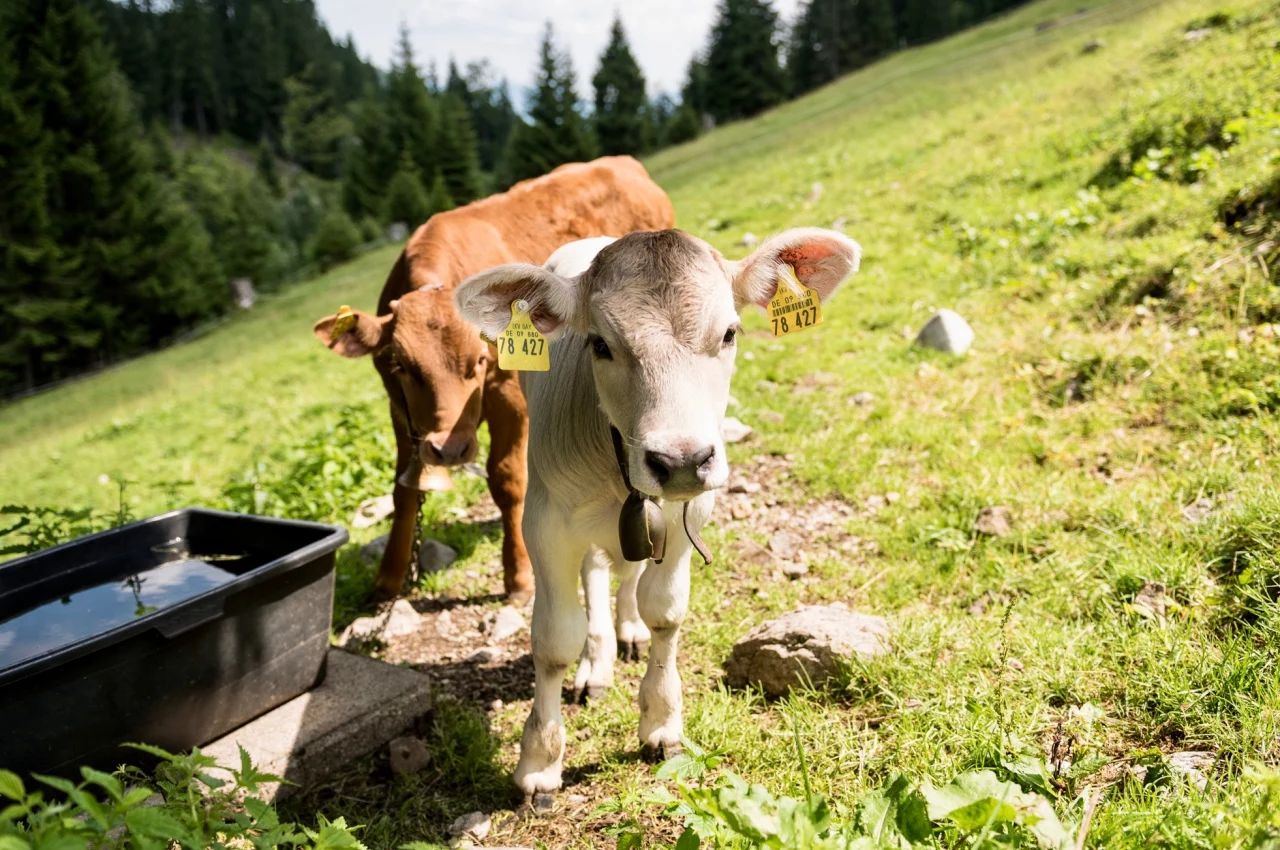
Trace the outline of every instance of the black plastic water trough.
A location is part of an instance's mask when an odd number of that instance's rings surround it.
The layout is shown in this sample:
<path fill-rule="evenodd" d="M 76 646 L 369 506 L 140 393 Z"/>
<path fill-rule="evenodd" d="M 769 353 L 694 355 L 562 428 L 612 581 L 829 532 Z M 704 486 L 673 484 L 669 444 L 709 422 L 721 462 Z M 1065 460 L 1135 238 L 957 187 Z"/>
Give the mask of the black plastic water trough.
<path fill-rule="evenodd" d="M 25 772 L 72 773 L 80 763 L 107 768 L 140 755 L 119 746 L 125 741 L 142 741 L 177 751 L 204 744 L 305 691 L 323 679 L 332 610 L 334 553 L 347 539 L 346 530 L 330 526 L 193 508 L 179 510 L 80 539 L 0 565 L 0 767 Z"/>

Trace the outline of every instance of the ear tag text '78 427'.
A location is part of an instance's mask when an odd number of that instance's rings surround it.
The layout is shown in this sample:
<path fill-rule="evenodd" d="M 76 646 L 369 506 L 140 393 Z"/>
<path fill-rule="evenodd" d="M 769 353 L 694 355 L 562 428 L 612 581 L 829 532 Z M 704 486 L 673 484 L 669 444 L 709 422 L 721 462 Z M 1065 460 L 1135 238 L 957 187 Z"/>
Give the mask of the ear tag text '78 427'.
<path fill-rule="evenodd" d="M 775 337 L 791 334 L 820 324 L 822 320 L 821 307 L 818 292 L 805 286 L 799 281 L 790 265 L 783 265 L 776 292 L 768 306 L 768 315 L 771 325 L 772 332 Z"/>
<path fill-rule="evenodd" d="M 513 371 L 548 371 L 550 366 L 548 341 L 534 325 L 530 316 L 530 305 L 522 299 L 511 303 L 512 320 L 496 340 L 499 355 L 497 364 L 501 369 Z"/>

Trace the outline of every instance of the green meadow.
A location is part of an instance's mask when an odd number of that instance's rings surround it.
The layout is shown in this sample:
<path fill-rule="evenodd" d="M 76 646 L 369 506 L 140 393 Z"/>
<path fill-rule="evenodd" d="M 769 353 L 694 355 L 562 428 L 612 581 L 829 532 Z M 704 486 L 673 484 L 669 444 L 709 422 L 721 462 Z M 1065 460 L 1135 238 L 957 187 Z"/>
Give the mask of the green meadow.
<path fill-rule="evenodd" d="M 730 455 L 764 487 L 749 516 L 722 520 L 707 533 L 718 560 L 694 569 L 692 607 L 682 641 L 687 738 L 716 755 L 696 789 L 727 770 L 777 796 L 823 795 L 841 825 L 866 817 L 866 798 L 897 775 L 938 784 L 984 768 L 1049 801 L 1074 847 L 1273 847 L 1280 836 L 1280 511 L 1280 424 L 1280 6 L 1272 0 L 1129 2 L 1045 0 L 934 45 L 906 51 L 755 119 L 718 129 L 645 163 L 675 201 L 680 226 L 738 258 L 744 235 L 837 223 L 864 247 L 863 266 L 825 309 L 821 327 L 774 340 L 760 314 L 747 315 L 730 413 L 756 428 Z M 346 523 L 360 501 L 390 490 L 391 439 L 383 391 L 368 361 L 341 361 L 312 339 L 310 323 L 344 303 L 371 309 L 397 250 L 383 247 L 264 303 L 191 341 L 0 409 L 1 499 L 35 520 L 11 540 L 47 542 L 72 532 L 191 503 Z M 511 809 L 509 778 L 528 701 L 514 698 L 492 715 L 442 696 L 433 733 L 438 762 L 425 775 L 367 787 L 357 781 L 290 804 L 367 825 L 361 839 L 373 848 L 444 839 L 443 827 L 465 811 Z M 674 845 L 686 821 L 654 798 L 677 785 L 635 757 L 636 689 L 643 665 L 627 662 L 606 698 L 568 716 L 570 788 L 593 801 L 567 835 L 532 816 L 507 826 L 506 843 L 585 847 Z M 886 617 L 894 629 L 891 653 L 850 667 L 837 685 L 772 702 L 722 685 L 722 665 L 733 642 L 755 624 L 803 604 L 836 603 Z M 425 578 L 416 595 L 481 595 L 500 571 L 495 531 L 460 520 L 464 508 L 488 498 L 480 479 L 459 474 L 456 490 L 427 500 L 425 531 L 464 552 L 450 571 Z M 779 525 L 839 505 L 848 508 L 805 544 L 809 575 L 791 582 L 755 553 Z M 991 818 L 973 828 L 944 823 L 922 838 L 884 835 L 866 847 L 1037 846 L 1032 831 Z M 911 346 L 912 334 L 941 306 L 960 311 L 977 331 L 970 353 L 952 357 Z M 360 532 L 340 555 L 336 630 L 362 611 L 373 578 L 355 552 L 387 524 Z M 979 510 L 1005 506 L 1012 530 L 998 537 L 974 530 Z M 1203 753 L 1199 778 L 1177 768 L 1188 751 Z"/>

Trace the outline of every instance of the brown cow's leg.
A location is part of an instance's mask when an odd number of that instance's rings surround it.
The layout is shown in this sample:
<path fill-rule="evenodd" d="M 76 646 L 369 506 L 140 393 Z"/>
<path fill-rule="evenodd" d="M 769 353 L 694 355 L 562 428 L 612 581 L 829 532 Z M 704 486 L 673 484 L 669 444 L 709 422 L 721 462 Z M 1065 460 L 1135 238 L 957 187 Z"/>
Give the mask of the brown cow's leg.
<path fill-rule="evenodd" d="M 383 601 L 394 598 L 402 592 L 412 553 L 418 508 L 418 491 L 396 483 L 393 491 L 394 511 L 393 521 L 378 573 L 373 594 L 374 601 Z M 397 445 L 397 455 L 396 476 L 408 466 L 411 452 L 415 450 L 409 438 L 393 415 L 392 419 Z"/>
<path fill-rule="evenodd" d="M 485 417 L 489 424 L 491 443 L 487 466 L 489 490 L 501 512 L 504 536 L 503 545 L 504 588 L 511 601 L 522 604 L 532 596 L 534 586 L 532 569 L 521 530 L 527 482 L 527 466 L 528 423 L 524 399 L 515 380 L 509 379 L 491 385 L 485 399 Z"/>

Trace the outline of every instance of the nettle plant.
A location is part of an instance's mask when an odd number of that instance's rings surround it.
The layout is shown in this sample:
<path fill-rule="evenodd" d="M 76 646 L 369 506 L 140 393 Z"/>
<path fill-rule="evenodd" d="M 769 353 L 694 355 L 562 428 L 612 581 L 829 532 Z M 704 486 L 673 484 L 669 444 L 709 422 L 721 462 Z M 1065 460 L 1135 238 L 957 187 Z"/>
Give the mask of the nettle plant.
<path fill-rule="evenodd" d="M 365 850 L 342 817 L 330 822 L 321 817 L 315 829 L 281 821 L 273 807 L 255 796 L 263 783 L 284 781 L 279 777 L 256 770 L 242 748 L 239 769 L 224 768 L 198 750 L 179 756 L 150 745 L 131 744 L 161 761 L 152 775 L 131 766 L 109 773 L 82 766 L 80 783 L 57 777 L 38 775 L 32 777 L 49 790 L 27 788 L 19 775 L 0 769 L 0 850 L 263 850 L 290 846 L 312 850 Z"/>

